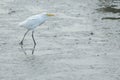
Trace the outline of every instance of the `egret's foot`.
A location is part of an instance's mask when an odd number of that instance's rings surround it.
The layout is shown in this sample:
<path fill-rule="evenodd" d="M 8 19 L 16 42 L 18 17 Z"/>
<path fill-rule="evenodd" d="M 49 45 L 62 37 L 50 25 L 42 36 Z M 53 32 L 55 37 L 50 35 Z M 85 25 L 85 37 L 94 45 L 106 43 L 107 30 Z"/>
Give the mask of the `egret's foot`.
<path fill-rule="evenodd" d="M 19 45 L 23 45 L 23 44 L 22 40 L 19 44 Z"/>

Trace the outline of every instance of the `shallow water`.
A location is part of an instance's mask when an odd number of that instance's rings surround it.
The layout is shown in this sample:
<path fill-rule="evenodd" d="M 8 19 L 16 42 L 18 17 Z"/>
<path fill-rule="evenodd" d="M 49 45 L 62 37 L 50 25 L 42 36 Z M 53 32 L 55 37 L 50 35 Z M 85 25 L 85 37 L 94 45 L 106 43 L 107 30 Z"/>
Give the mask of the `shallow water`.
<path fill-rule="evenodd" d="M 119 17 L 120 9 L 120 2 L 116 0 L 100 0 L 96 1 L 96 0 L 92 1 L 88 0 L 62 0 L 58 1 L 52 0 L 0 0 L 0 34 L 1 32 L 0 39 L 0 80 L 119 80 L 120 76 L 119 77 L 120 69 L 119 71 L 120 63 L 119 65 L 120 58 L 119 51 L 120 45 L 119 41 L 120 39 Z M 54 13 L 57 15 L 51 18 L 44 24 L 39 27 L 35 30 L 35 38 L 37 42 L 36 50 L 34 55 L 31 55 L 31 51 L 33 44 L 31 37 L 31 33 L 28 34 L 24 42 L 24 46 L 28 54 L 24 55 L 18 43 L 19 43 L 23 35 L 26 30 L 24 28 L 18 27 L 18 23 L 30 16 L 41 13 L 42 12 L 49 12 Z"/>

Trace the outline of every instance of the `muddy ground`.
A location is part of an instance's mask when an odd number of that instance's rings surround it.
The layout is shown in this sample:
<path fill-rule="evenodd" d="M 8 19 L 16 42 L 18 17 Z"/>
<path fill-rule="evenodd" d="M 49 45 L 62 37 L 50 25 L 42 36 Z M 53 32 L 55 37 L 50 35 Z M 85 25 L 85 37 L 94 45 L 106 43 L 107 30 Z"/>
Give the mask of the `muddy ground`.
<path fill-rule="evenodd" d="M 119 5 L 120 3 L 116 1 L 114 2 L 109 2 L 109 0 L 71 0 L 0 0 L 0 57 L 0 80 L 120 80 L 120 34 Z M 31 52 L 33 45 L 32 39 L 31 37 L 31 33 L 28 34 L 24 42 L 24 46 L 28 54 L 25 56 L 20 47 L 19 43 L 25 33 L 26 29 L 18 26 L 19 23 L 24 20 L 28 17 L 33 15 L 42 13 L 43 12 L 47 12 L 56 14 L 56 16 L 52 17 L 44 24 L 35 29 L 35 37 L 37 44 L 35 54 L 31 56 Z"/>

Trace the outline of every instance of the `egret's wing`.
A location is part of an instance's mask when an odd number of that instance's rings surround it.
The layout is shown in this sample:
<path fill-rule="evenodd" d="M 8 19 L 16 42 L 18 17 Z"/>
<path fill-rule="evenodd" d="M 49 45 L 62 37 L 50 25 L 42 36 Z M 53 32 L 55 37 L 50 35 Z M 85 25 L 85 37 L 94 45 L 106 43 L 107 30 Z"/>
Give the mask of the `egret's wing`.
<path fill-rule="evenodd" d="M 20 26 L 25 27 L 29 29 L 32 29 L 36 27 L 45 22 L 45 20 L 42 16 L 36 15 L 28 18 L 24 21 L 19 24 Z"/>

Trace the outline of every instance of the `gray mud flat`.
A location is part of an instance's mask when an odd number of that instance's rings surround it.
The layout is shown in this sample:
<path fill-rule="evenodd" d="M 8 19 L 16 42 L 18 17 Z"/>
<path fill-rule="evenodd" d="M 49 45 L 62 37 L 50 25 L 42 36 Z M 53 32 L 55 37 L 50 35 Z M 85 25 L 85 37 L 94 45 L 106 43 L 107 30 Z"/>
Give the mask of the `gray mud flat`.
<path fill-rule="evenodd" d="M 102 20 L 102 18 L 109 17 L 118 17 L 119 13 L 102 12 L 96 10 L 102 7 L 100 5 L 103 3 L 96 0 L 90 1 L 92 0 L 0 0 L 0 57 L 0 80 L 120 80 L 120 28 L 120 24 L 119 20 L 112 20 L 106 19 Z M 35 29 L 35 38 L 37 42 L 36 50 L 34 55 L 31 55 L 31 51 L 33 44 L 31 37 L 31 33 L 28 34 L 25 40 L 24 45 L 28 54 L 24 55 L 19 45 L 19 43 L 23 36 L 26 30 L 24 28 L 18 27 L 18 23 L 30 16 L 41 13 L 42 12 L 47 12 L 54 13 L 57 15 L 51 18 L 44 24 Z"/>

